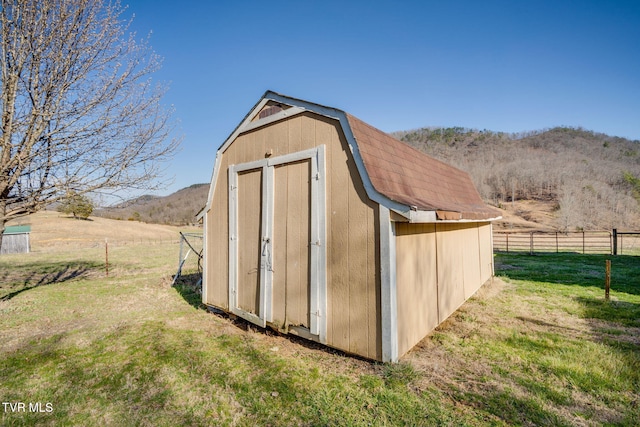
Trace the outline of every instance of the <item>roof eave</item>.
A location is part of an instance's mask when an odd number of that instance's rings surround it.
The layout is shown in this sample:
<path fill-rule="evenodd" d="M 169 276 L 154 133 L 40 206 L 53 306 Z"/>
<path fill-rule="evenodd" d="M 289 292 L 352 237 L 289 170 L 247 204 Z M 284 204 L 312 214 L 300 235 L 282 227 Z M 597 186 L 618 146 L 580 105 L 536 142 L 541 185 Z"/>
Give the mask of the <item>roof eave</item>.
<path fill-rule="evenodd" d="M 410 223 L 467 223 L 490 222 L 498 220 L 502 218 L 501 216 L 486 218 L 465 218 L 461 215 L 460 219 L 438 219 L 437 211 L 431 210 L 411 210 L 407 212 L 396 212 L 409 220 Z"/>

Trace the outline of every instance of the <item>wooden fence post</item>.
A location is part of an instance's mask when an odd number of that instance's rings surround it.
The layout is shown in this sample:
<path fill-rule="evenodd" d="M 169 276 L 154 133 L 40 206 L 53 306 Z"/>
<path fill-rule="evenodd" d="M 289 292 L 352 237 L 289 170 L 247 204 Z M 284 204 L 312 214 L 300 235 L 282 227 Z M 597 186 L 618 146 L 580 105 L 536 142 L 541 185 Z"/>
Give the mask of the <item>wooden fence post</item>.
<path fill-rule="evenodd" d="M 617 234 L 617 230 L 618 229 L 614 228 L 612 233 L 612 237 L 613 249 L 612 251 L 613 255 L 617 255 Z"/>
<path fill-rule="evenodd" d="M 606 260 L 605 269 L 605 299 L 608 301 L 610 298 L 610 292 L 611 270 L 611 260 Z"/>
<path fill-rule="evenodd" d="M 108 240 L 109 239 L 105 238 L 105 261 L 106 277 L 109 277 L 109 270 L 108 253 Z"/>
<path fill-rule="evenodd" d="M 530 232 L 530 255 L 533 255 L 534 251 L 533 233 L 534 232 Z"/>

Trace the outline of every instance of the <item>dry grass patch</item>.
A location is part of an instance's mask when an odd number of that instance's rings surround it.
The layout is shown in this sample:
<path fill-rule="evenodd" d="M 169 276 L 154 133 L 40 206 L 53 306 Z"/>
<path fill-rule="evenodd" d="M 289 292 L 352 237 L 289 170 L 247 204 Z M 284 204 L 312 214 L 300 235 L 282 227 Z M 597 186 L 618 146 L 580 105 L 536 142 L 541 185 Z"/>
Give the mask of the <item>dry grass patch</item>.
<path fill-rule="evenodd" d="M 179 231 L 184 231 L 186 227 L 180 227 L 157 224 L 145 224 L 135 221 L 120 221 L 97 217 L 91 217 L 87 220 L 78 220 L 53 211 L 42 211 L 27 217 L 15 220 L 8 225 L 27 224 L 31 225 L 31 243 L 33 251 L 58 250 L 65 247 L 72 248 L 104 247 L 105 238 L 114 246 L 145 243 L 178 241 Z"/>

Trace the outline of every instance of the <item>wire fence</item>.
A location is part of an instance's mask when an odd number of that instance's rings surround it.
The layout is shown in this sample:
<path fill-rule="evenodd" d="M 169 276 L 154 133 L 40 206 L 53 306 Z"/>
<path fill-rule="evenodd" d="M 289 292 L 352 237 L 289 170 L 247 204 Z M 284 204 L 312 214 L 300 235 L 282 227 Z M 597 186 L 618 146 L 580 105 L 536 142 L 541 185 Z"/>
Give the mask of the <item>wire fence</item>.
<path fill-rule="evenodd" d="M 203 233 L 180 233 L 180 246 L 178 262 L 178 268 L 176 277 L 181 275 L 196 274 L 202 274 L 202 263 L 201 263 L 203 251 Z"/>
<path fill-rule="evenodd" d="M 640 255 L 640 232 L 620 232 L 614 229 L 614 253 L 619 254 Z"/>
<path fill-rule="evenodd" d="M 570 252 L 586 254 L 597 254 L 640 255 L 640 232 L 620 232 L 613 230 L 611 231 L 552 232 L 542 232 L 538 231 L 526 232 L 516 232 L 494 231 L 493 236 L 494 252 L 524 252 L 529 253 Z"/>
<path fill-rule="evenodd" d="M 86 238 L 79 237 L 79 238 L 70 237 L 62 239 L 33 239 L 31 247 L 32 252 L 54 252 L 63 249 L 80 249 L 101 248 L 105 246 L 106 239 L 98 239 L 90 237 Z M 111 247 L 140 246 L 175 244 L 179 244 L 180 237 L 169 238 L 165 237 L 163 238 L 145 238 L 115 239 L 109 238 L 108 243 Z"/>

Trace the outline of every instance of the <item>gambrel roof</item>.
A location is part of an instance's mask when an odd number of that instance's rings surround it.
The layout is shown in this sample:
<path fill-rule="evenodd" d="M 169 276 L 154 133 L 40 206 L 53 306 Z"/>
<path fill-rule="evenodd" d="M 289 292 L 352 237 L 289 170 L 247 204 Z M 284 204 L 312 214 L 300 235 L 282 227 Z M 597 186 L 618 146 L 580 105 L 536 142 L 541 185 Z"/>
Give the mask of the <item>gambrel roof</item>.
<path fill-rule="evenodd" d="M 478 221 L 498 219 L 501 215 L 499 211 L 484 204 L 469 175 L 463 171 L 433 158 L 394 138 L 344 111 L 267 91 L 220 148 L 218 152 L 218 158 L 240 134 L 298 114 L 309 112 L 332 118 L 339 121 L 352 153 L 369 198 L 406 218 L 411 222 Z M 203 212 L 208 211 L 215 184 L 215 177 L 218 173 L 216 161 L 208 205 Z"/>
<path fill-rule="evenodd" d="M 501 212 L 485 205 L 477 191 L 469 175 L 465 172 L 431 157 L 379 130 L 347 113 L 348 121 L 357 143 L 367 172 L 374 188 L 392 200 L 419 210 L 428 211 L 435 211 L 438 220 L 483 220 L 499 217 Z"/>

